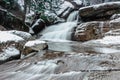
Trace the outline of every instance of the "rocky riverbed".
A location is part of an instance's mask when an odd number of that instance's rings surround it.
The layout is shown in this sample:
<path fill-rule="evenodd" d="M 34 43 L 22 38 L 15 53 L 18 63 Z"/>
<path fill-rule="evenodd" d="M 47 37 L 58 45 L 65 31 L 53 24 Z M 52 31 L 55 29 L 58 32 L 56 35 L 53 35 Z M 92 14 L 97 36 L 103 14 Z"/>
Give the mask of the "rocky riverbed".
<path fill-rule="evenodd" d="M 61 27 L 57 26 L 61 24 L 57 24 L 54 26 L 54 33 L 51 33 L 52 29 L 48 30 L 47 29 L 52 28 L 51 27 L 47 28 L 45 33 L 49 32 L 49 33 L 54 34 L 56 35 L 52 35 L 52 37 L 48 35 L 47 39 L 46 40 L 46 35 L 36 36 L 32 36 L 30 33 L 16 30 L 12 30 L 6 31 L 3 26 L 0 26 L 1 31 L 0 32 L 0 80 L 120 80 L 120 40 L 120 17 L 117 11 L 120 10 L 120 2 L 116 2 L 112 3 L 108 3 L 97 5 L 85 7 L 79 9 L 79 17 L 81 17 L 81 22 L 79 23 L 75 23 L 77 24 L 70 27 L 71 28 L 67 27 L 64 29 L 66 23 L 68 24 L 67 25 L 73 22 L 68 21 L 70 22 L 62 23 L 63 26 Z M 66 34 L 63 33 L 66 31 L 73 34 L 71 34 L 72 40 L 66 40 Z M 60 28 L 55 29 L 56 26 Z M 71 30 L 72 27 L 75 29 Z M 59 38 L 61 39 L 55 39 L 57 38 L 55 37 Z M 61 34 L 63 34 L 62 36 L 61 38 Z M 41 40 L 41 36 L 43 36 L 42 38 Z"/>

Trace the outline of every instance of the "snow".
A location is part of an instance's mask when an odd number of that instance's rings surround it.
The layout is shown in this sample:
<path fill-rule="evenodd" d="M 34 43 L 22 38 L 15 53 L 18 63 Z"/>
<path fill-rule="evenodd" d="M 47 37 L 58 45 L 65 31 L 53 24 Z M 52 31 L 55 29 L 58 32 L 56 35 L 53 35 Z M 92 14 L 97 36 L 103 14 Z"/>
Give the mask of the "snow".
<path fill-rule="evenodd" d="M 110 54 L 113 53 L 120 53 L 120 50 L 109 48 L 95 48 L 96 51 L 100 53 Z"/>
<path fill-rule="evenodd" d="M 74 7 L 70 2 L 66 1 L 64 1 L 64 2 L 61 6 L 61 8 L 65 8 L 68 7 L 74 8 Z"/>
<path fill-rule="evenodd" d="M 18 4 L 20 5 L 22 10 L 24 10 L 24 0 L 18 0 Z"/>
<path fill-rule="evenodd" d="M 24 39 L 16 35 L 5 32 L 4 31 L 0 31 L 0 43 L 11 41 L 17 42 L 21 41 L 25 40 Z"/>
<path fill-rule="evenodd" d="M 106 36 L 102 39 L 95 40 L 95 42 L 96 42 L 108 45 L 108 44 L 113 45 L 115 45 L 120 44 L 120 43 L 119 39 L 120 41 L 120 36 Z"/>
<path fill-rule="evenodd" d="M 110 23 L 115 22 L 119 22 L 120 20 L 120 18 L 116 18 L 118 19 L 111 20 Z"/>
<path fill-rule="evenodd" d="M 25 45 L 25 46 L 30 47 L 40 44 L 45 44 L 46 42 L 45 41 L 35 40 L 33 41 L 28 41 Z"/>
<path fill-rule="evenodd" d="M 0 55 L 0 60 L 5 60 L 13 56 L 15 56 L 20 55 L 20 51 L 15 48 L 11 46 L 6 49 L 3 49 L 3 51 Z"/>

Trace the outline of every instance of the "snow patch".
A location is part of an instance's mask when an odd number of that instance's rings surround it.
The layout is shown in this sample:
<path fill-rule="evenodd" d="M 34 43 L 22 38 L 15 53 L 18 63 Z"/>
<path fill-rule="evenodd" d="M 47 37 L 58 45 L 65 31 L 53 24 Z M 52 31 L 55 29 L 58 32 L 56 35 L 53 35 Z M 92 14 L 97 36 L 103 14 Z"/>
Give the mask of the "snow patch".
<path fill-rule="evenodd" d="M 102 43 L 102 44 L 106 44 L 109 45 L 107 44 L 115 45 L 120 44 L 120 40 L 119 42 L 120 38 L 120 36 L 106 36 L 102 39 L 95 40 L 95 42 Z"/>

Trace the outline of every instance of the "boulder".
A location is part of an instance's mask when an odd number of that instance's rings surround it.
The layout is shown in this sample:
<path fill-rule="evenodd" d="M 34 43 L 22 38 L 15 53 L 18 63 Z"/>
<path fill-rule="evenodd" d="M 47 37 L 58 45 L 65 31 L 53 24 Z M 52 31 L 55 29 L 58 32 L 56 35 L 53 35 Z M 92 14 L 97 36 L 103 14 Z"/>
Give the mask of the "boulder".
<path fill-rule="evenodd" d="M 23 54 L 26 55 L 31 53 L 32 52 L 38 52 L 38 51 L 46 49 L 48 47 L 46 42 L 44 41 L 36 40 L 32 40 L 34 41 L 28 41 L 24 46 Z"/>
<path fill-rule="evenodd" d="M 80 24 L 76 29 L 74 36 L 74 40 L 81 41 L 87 41 L 88 40 L 101 38 L 105 32 L 109 31 L 111 28 L 109 26 L 109 22 L 104 22 L 100 21 L 102 22 L 96 21 L 92 21 L 94 22 L 88 22 Z"/>
<path fill-rule="evenodd" d="M 16 35 L 23 38 L 23 39 L 27 41 L 28 40 L 32 39 L 32 35 L 29 33 L 23 31 L 11 30 L 9 31 L 5 31 L 8 33 Z"/>
<path fill-rule="evenodd" d="M 106 20 L 110 19 L 110 17 L 114 14 L 119 12 L 120 10 L 120 2 L 107 2 L 109 3 L 104 3 L 90 6 L 80 8 L 79 11 L 79 15 L 83 21 L 87 21 L 98 20 Z"/>
<path fill-rule="evenodd" d="M 0 64 L 1 64 L 8 61 L 18 59 L 20 59 L 20 51 L 16 48 L 14 48 L 16 47 L 12 45 L 8 47 L 3 49 L 1 53 L 0 51 Z"/>
<path fill-rule="evenodd" d="M 6 31 L 0 31 L 0 64 L 4 63 L 4 62 L 16 59 L 19 59 L 20 58 L 20 54 L 22 50 L 22 46 L 23 46 L 25 40 L 21 37 L 18 36 L 11 33 L 9 33 Z"/>
<path fill-rule="evenodd" d="M 114 19 L 109 21 L 94 21 L 82 23 L 79 25 L 78 26 L 75 31 L 75 33 L 73 37 L 75 38 L 73 40 L 81 41 L 85 41 L 89 40 L 96 39 L 100 38 L 105 35 L 105 33 L 111 30 L 113 30 L 120 29 L 120 18 L 116 18 L 118 19 Z"/>

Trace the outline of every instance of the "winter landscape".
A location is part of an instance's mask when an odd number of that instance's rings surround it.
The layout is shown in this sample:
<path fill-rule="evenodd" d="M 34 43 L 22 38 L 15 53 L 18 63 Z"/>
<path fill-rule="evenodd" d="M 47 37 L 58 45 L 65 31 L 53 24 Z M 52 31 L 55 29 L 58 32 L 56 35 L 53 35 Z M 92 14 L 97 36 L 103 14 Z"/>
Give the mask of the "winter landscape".
<path fill-rule="evenodd" d="M 120 80 L 120 0 L 0 0 L 0 80 Z"/>

